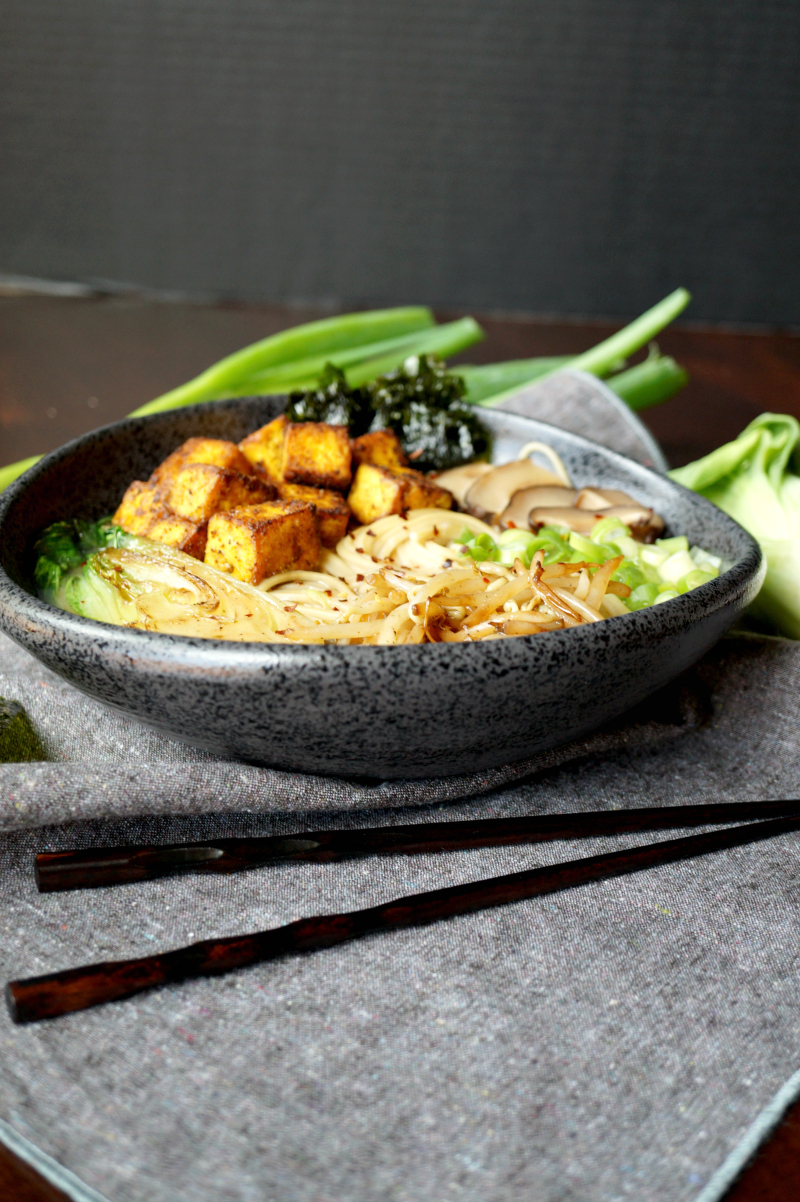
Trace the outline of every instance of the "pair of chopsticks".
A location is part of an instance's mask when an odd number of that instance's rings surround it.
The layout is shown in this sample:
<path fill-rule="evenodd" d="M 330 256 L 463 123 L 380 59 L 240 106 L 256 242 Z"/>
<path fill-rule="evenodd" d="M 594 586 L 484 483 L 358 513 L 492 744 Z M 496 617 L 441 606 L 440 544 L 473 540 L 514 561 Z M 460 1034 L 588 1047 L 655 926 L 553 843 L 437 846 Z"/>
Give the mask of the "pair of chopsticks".
<path fill-rule="evenodd" d="M 314 831 L 285 837 L 244 838 L 161 846 L 94 848 L 41 854 L 36 857 L 36 879 L 42 893 L 116 885 L 187 872 L 226 873 L 279 862 L 330 862 L 376 854 L 417 854 L 697 826 L 746 823 L 723 830 L 661 842 L 407 896 L 376 907 L 303 919 L 279 928 L 241 936 L 202 941 L 176 950 L 135 959 L 97 964 L 10 982 L 5 995 L 12 1019 L 19 1024 L 53 1017 L 127 997 L 157 986 L 226 972 L 289 954 L 317 950 L 372 933 L 412 927 L 762 840 L 800 828 L 800 801 L 788 800 L 665 807 L 383 827 L 374 829 Z"/>

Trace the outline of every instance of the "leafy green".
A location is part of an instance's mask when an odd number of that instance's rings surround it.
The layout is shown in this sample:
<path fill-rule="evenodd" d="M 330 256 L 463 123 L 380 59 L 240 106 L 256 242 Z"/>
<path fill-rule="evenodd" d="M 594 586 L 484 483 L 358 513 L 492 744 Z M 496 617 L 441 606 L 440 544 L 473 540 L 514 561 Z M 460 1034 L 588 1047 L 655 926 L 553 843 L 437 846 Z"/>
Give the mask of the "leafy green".
<path fill-rule="evenodd" d="M 767 572 L 763 586 L 750 612 L 774 631 L 792 638 L 800 638 L 800 459 L 800 424 L 793 416 L 764 413 L 750 423 L 738 437 L 695 462 L 669 473 L 675 481 L 703 495 L 736 520 L 758 540 L 767 561 Z"/>
<path fill-rule="evenodd" d="M 36 562 L 34 573 L 38 594 L 50 603 L 77 613 L 84 613 L 88 604 L 95 610 L 106 590 L 91 568 L 90 560 L 94 553 L 105 548 L 131 545 L 135 540 L 108 519 L 94 522 L 78 519 L 70 519 L 52 524 L 45 529 L 35 545 Z M 86 616 L 97 616 L 93 611 Z"/>

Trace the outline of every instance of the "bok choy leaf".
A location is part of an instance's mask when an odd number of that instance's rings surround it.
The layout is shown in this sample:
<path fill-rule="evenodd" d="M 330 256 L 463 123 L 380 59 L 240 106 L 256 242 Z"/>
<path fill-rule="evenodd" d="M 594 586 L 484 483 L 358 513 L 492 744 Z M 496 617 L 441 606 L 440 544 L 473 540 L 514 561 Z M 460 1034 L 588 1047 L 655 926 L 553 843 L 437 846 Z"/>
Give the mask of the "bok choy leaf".
<path fill-rule="evenodd" d="M 689 465 L 674 470 L 669 474 L 677 482 L 703 495 L 736 520 L 756 538 L 763 550 L 767 564 L 765 583 L 749 612 L 774 632 L 800 640 L 800 456 L 800 424 L 793 416 L 765 413 L 756 418 L 736 439 Z"/>
<path fill-rule="evenodd" d="M 261 641 L 265 632 L 274 631 L 285 615 L 265 593 L 167 545 L 129 535 L 107 519 L 96 523 L 79 520 L 57 522 L 46 529 L 36 544 L 35 580 L 40 597 L 65 611 L 106 623 L 172 634 L 237 641 Z"/>

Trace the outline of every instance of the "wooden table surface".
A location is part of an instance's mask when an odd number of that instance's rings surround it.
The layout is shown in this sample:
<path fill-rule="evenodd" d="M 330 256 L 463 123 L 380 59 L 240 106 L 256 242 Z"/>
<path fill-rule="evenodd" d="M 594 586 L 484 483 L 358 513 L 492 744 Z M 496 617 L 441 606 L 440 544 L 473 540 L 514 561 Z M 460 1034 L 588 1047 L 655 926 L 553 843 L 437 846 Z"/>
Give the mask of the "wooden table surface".
<path fill-rule="evenodd" d="M 200 372 L 212 362 L 254 340 L 322 314 L 317 311 L 268 306 L 167 304 L 134 298 L 75 299 L 0 295 L 0 464 L 47 451 L 82 432 L 125 416 L 129 411 Z M 674 467 L 686 463 L 737 435 L 747 423 L 764 410 L 800 416 L 800 336 L 777 332 L 739 332 L 678 325 L 658 338 L 662 352 L 675 356 L 689 371 L 692 383 L 672 401 L 641 415 Z M 619 327 L 600 323 L 487 318 L 475 313 L 487 332 L 486 340 L 460 357 L 469 362 L 579 353 Z M 800 1104 L 794 1107 L 726 1196 L 726 1202 L 795 1202 L 800 1195 Z M 18 1202 L 65 1202 L 66 1196 L 0 1144 L 0 1199 Z M 797 1065 L 791 1049 L 787 1049 L 787 1074 Z M 443 320 L 462 315 L 442 312 Z"/>

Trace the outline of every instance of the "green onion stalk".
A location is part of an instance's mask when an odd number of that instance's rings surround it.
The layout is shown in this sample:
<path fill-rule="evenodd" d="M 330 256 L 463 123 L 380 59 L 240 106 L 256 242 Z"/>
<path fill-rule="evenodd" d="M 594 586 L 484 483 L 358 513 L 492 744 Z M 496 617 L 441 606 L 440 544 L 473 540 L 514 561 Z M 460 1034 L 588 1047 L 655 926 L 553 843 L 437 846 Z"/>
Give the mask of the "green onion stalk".
<path fill-rule="evenodd" d="M 298 326 L 252 344 L 214 364 L 197 377 L 133 411 L 132 416 L 144 416 L 210 400 L 249 395 L 270 395 L 314 387 L 328 362 L 345 372 L 348 384 L 354 388 L 401 366 L 409 356 L 434 355 L 446 360 L 483 338 L 481 327 L 470 317 L 437 326 L 429 308 L 417 306 L 342 315 Z M 670 359 L 656 354 L 642 364 L 619 373 L 619 365 L 657 335 L 688 304 L 689 293 L 680 288 L 628 326 L 581 355 L 519 360 L 506 363 L 452 368 L 466 381 L 466 399 L 478 405 L 495 405 L 534 380 L 544 380 L 567 367 L 609 377 L 608 384 L 635 410 L 664 401 L 686 382 L 685 373 Z M 0 492 L 42 457 L 36 456 L 0 469 Z"/>
<path fill-rule="evenodd" d="M 132 416 L 143 416 L 210 400 L 245 394 L 252 384 L 294 366 L 302 376 L 309 361 L 336 362 L 339 357 L 355 350 L 364 350 L 376 343 L 381 348 L 388 340 L 405 338 L 435 326 L 434 316 L 427 307 L 409 307 L 337 316 L 294 327 L 250 345 L 218 362 L 192 380 L 133 411 Z"/>
<path fill-rule="evenodd" d="M 573 357 L 560 357 L 512 361 L 478 366 L 460 365 L 451 368 L 452 373 L 461 376 L 466 386 L 465 400 L 480 406 L 492 406 L 500 396 L 506 397 L 529 385 L 572 365 Z M 662 403 L 672 397 L 688 383 L 689 377 L 685 370 L 670 357 L 661 355 L 653 343 L 650 354 L 644 362 L 606 377 L 605 382 L 633 411 L 640 411 Z"/>
<path fill-rule="evenodd" d="M 602 378 L 609 377 L 608 383 L 633 409 L 643 409 L 667 399 L 688 381 L 686 374 L 671 358 L 659 356 L 657 348 L 644 363 L 620 373 L 619 365 L 654 339 L 658 333 L 681 313 L 692 297 L 686 289 L 679 288 L 621 330 L 580 355 L 548 361 L 546 368 L 543 360 L 514 361 L 513 363 L 454 369 L 463 373 L 467 387 L 467 399 L 484 406 L 494 407 L 534 380 L 541 382 L 566 369 L 584 371 Z M 480 374 L 491 369 L 495 372 L 492 380 L 495 391 L 479 395 L 484 377 Z M 530 375 L 526 375 L 526 364 L 530 369 Z"/>

